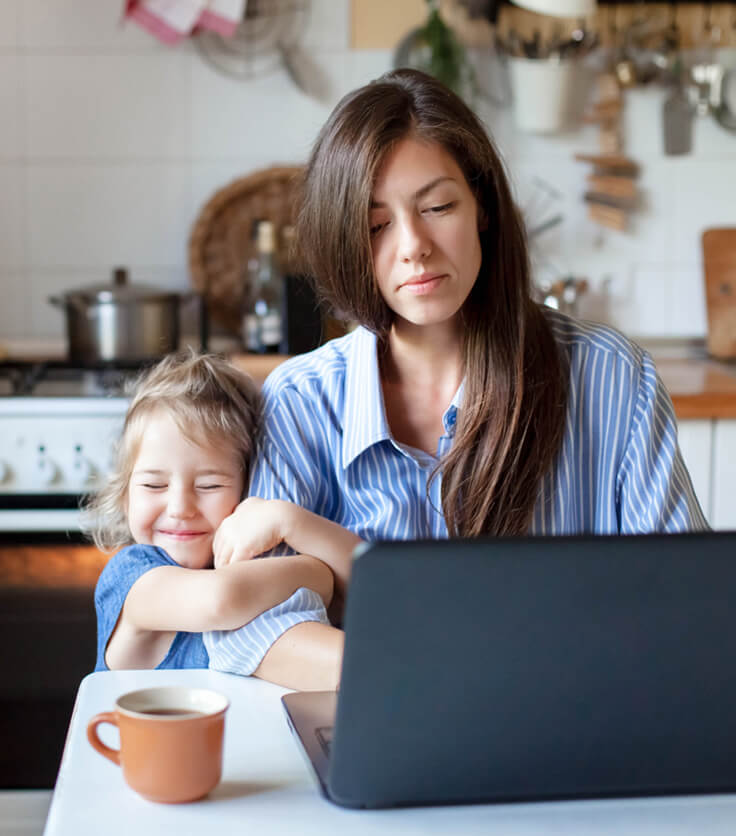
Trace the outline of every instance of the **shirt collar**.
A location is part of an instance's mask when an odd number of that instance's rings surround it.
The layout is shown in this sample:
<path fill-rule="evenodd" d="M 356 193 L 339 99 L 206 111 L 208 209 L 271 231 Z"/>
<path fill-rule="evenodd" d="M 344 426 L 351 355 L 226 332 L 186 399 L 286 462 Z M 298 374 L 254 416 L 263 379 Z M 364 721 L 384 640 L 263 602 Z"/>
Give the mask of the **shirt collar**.
<path fill-rule="evenodd" d="M 443 425 L 446 435 L 452 438 L 454 437 L 457 423 L 457 417 L 462 401 L 464 390 L 464 385 L 465 381 L 463 378 L 450 404 L 444 414 L 442 419 Z"/>
<path fill-rule="evenodd" d="M 380 382 L 377 351 L 377 340 L 375 334 L 359 326 L 354 333 L 354 338 L 346 361 L 345 402 L 342 442 L 342 468 L 346 468 L 362 453 L 375 443 L 392 438 L 386 417 L 383 395 Z M 442 418 L 445 434 L 452 439 L 455 434 L 458 411 L 462 402 L 464 383 L 464 378 Z"/>
<path fill-rule="evenodd" d="M 391 438 L 385 413 L 383 397 L 379 376 L 376 335 L 361 326 L 355 330 L 346 364 L 344 420 L 342 427 L 342 467 L 347 468 L 355 458 L 375 443 Z"/>

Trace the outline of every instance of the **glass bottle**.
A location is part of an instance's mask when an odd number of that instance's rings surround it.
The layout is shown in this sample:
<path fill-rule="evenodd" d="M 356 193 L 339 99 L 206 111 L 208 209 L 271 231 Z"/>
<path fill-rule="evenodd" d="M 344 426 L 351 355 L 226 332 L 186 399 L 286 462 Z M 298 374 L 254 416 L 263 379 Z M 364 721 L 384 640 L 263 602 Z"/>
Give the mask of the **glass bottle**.
<path fill-rule="evenodd" d="M 257 228 L 257 263 L 253 280 L 252 305 L 249 315 L 245 317 L 246 343 L 248 350 L 260 353 L 275 353 L 279 351 L 282 340 L 283 324 L 284 281 L 276 252 L 276 238 L 274 225 L 270 220 L 260 221 Z"/>
<path fill-rule="evenodd" d="M 244 349 L 249 352 L 259 352 L 259 333 L 258 320 L 254 310 L 254 304 L 257 290 L 258 252 L 253 252 L 248 259 L 244 269 L 243 286 L 243 292 L 241 300 L 241 338 Z M 250 238 L 251 247 L 255 250 L 257 243 L 257 231 L 260 220 L 254 220 L 251 225 Z"/>

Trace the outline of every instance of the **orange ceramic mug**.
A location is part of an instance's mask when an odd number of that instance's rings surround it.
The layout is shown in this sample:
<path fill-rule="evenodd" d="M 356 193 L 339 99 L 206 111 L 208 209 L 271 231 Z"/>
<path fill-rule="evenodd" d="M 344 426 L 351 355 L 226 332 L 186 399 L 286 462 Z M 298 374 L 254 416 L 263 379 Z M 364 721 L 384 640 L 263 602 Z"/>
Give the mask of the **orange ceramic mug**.
<path fill-rule="evenodd" d="M 208 689 L 177 687 L 158 687 L 129 692 L 117 698 L 115 710 L 98 714 L 88 722 L 87 738 L 95 749 L 114 763 L 121 766 L 126 783 L 143 797 L 156 802 L 175 803 L 193 801 L 204 796 L 217 785 L 221 777 L 224 727 L 224 716 L 229 704 L 224 695 Z M 113 749 L 101 741 L 98 735 L 98 725 L 107 723 L 117 726 L 120 734 L 120 749 Z"/>

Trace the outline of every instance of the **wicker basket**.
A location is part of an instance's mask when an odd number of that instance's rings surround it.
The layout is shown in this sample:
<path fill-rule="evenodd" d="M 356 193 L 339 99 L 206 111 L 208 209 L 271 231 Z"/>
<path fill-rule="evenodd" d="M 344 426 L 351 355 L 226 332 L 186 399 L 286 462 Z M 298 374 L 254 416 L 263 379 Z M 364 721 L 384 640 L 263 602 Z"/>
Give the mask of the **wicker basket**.
<path fill-rule="evenodd" d="M 206 298 L 209 316 L 235 335 L 240 331 L 240 310 L 244 294 L 249 288 L 247 263 L 255 254 L 255 244 L 252 234 L 254 223 L 259 220 L 271 220 L 279 233 L 287 226 L 293 223 L 298 181 L 303 169 L 299 166 L 275 166 L 235 180 L 215 193 L 202 209 L 192 228 L 189 241 L 189 266 L 192 286 Z M 281 251 L 280 256 L 283 264 L 288 270 L 289 252 Z"/>

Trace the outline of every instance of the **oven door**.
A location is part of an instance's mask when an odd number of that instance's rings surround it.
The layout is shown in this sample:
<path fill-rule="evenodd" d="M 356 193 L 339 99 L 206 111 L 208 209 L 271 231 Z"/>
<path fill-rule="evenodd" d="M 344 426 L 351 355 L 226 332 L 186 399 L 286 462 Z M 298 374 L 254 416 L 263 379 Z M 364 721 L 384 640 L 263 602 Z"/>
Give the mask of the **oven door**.
<path fill-rule="evenodd" d="M 51 532 L 82 537 L 81 512 L 79 508 L 85 494 L 34 494 L 0 494 L 0 532 L 33 534 L 39 532 Z"/>

